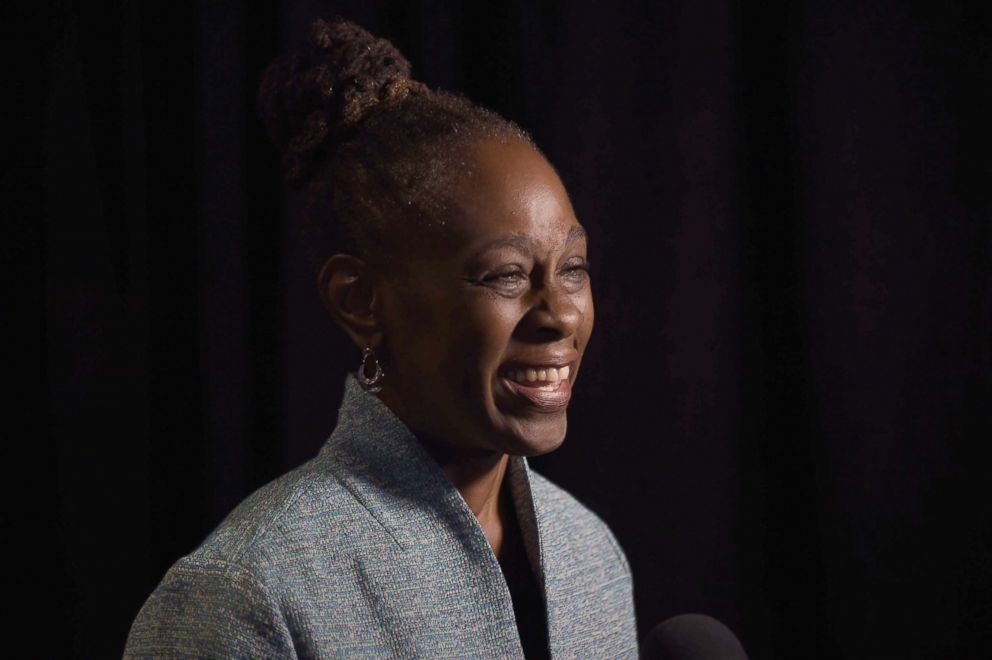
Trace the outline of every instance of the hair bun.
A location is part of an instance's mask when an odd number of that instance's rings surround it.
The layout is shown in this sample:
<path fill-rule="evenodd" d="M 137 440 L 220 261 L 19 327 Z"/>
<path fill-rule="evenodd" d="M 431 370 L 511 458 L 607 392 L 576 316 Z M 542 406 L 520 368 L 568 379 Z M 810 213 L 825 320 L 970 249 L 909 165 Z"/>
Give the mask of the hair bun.
<path fill-rule="evenodd" d="M 318 18 L 312 23 L 310 39 L 300 51 L 278 57 L 264 72 L 258 94 L 258 111 L 275 146 L 282 151 L 284 176 L 291 182 L 300 182 L 341 138 L 362 121 L 374 107 L 399 102 L 420 85 L 410 80 L 410 64 L 389 41 L 376 37 L 354 23 L 339 19 L 328 21 Z"/>

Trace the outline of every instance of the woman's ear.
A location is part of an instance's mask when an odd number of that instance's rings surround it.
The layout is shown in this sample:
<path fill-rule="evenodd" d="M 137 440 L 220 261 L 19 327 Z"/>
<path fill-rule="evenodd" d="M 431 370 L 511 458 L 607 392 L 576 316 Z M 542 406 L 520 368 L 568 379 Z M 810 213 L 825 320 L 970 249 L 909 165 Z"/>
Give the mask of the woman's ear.
<path fill-rule="evenodd" d="M 369 346 L 375 347 L 381 342 L 382 330 L 380 322 L 374 311 L 376 300 L 376 292 L 371 273 L 366 263 L 357 257 L 344 254 L 336 254 L 325 262 L 318 276 L 318 283 L 321 299 L 334 320 L 348 334 L 359 349 Z"/>

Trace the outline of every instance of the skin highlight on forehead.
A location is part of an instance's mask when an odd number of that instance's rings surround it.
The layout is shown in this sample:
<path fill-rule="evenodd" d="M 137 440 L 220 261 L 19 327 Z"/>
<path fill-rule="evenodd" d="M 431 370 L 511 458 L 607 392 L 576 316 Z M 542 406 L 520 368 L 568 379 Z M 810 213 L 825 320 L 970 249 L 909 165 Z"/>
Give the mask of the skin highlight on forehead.
<path fill-rule="evenodd" d="M 565 245 L 559 245 L 563 233 L 567 234 L 566 244 L 585 234 L 584 230 L 577 224 L 570 200 L 556 172 L 539 151 L 521 140 L 512 138 L 504 141 L 488 140 L 472 146 L 471 153 L 475 166 L 468 170 L 455 187 L 452 206 L 455 213 L 450 228 L 463 245 L 472 246 L 473 251 L 506 247 L 533 251 L 538 243 L 546 247 L 554 246 L 564 249 Z M 507 233 L 480 245 L 479 218 L 499 218 Z M 513 162 L 513 167 L 506 167 L 506 162 Z"/>

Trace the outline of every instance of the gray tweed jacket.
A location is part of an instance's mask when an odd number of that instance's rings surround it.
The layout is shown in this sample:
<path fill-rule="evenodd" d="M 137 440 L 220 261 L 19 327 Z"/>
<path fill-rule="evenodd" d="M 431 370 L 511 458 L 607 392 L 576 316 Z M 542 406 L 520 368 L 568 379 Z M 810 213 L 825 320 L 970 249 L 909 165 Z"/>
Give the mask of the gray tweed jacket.
<path fill-rule="evenodd" d="M 336 429 L 314 459 L 256 491 L 235 509 L 199 547 L 172 566 L 133 622 L 124 657 L 171 656 L 254 657 L 487 657 L 516 658 L 523 657 L 511 597 L 499 565 L 479 523 L 452 483 L 403 423 L 377 397 L 362 390 L 354 377 L 349 375 Z M 529 557 L 544 591 L 551 656 L 555 658 L 637 658 L 637 644 L 630 569 L 625 556 L 607 525 L 568 493 L 530 469 L 525 457 L 511 457 L 507 475 Z"/>

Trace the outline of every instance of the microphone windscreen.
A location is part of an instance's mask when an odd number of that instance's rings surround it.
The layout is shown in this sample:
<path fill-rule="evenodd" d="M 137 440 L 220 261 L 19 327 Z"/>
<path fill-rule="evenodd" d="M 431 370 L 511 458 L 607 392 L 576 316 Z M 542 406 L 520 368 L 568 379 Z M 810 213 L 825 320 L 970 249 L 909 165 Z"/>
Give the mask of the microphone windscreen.
<path fill-rule="evenodd" d="M 645 638 L 641 646 L 641 658 L 645 660 L 747 660 L 747 656 L 742 646 L 733 633 L 723 624 L 709 616 L 698 614 L 685 614 L 670 618 L 655 626 Z"/>

